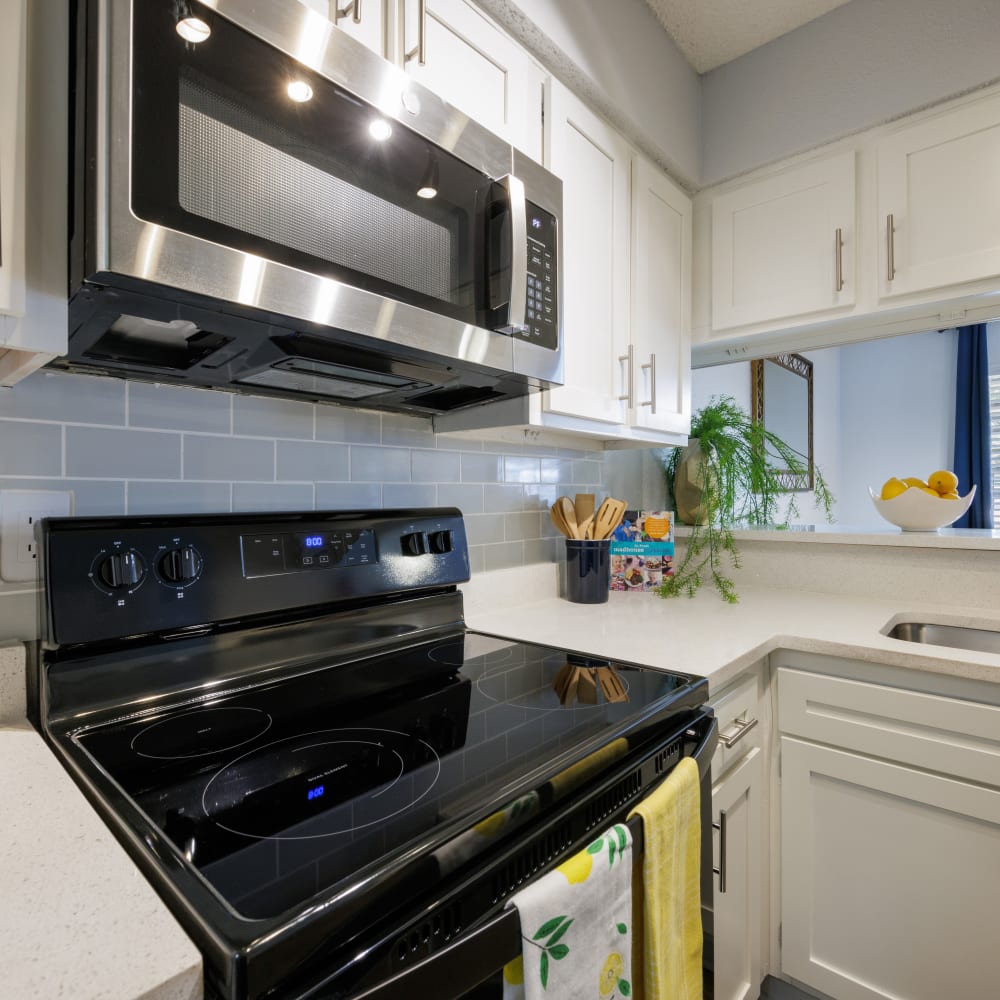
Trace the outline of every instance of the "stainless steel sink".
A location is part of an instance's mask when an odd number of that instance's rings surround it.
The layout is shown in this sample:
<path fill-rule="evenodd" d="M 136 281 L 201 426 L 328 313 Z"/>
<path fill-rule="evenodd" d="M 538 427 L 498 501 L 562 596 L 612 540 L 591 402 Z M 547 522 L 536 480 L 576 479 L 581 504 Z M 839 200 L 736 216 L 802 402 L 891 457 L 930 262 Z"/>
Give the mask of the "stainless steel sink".
<path fill-rule="evenodd" d="M 888 637 L 913 642 L 958 648 L 983 652 L 1000 654 L 1000 631 L 970 627 L 921 623 L 917 622 L 903 622 L 897 624 L 887 633 Z"/>

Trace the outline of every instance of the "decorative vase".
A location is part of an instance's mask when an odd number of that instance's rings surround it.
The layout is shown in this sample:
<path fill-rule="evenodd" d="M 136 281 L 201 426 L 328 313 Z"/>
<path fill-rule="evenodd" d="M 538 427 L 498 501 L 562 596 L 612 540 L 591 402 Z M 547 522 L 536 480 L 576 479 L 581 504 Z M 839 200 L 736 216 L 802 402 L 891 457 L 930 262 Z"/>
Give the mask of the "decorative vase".
<path fill-rule="evenodd" d="M 681 522 L 690 525 L 703 525 L 707 523 L 707 509 L 705 503 L 705 490 L 708 474 L 707 461 L 697 438 L 691 438 L 687 447 L 683 448 L 677 467 L 673 487 L 677 516 Z"/>

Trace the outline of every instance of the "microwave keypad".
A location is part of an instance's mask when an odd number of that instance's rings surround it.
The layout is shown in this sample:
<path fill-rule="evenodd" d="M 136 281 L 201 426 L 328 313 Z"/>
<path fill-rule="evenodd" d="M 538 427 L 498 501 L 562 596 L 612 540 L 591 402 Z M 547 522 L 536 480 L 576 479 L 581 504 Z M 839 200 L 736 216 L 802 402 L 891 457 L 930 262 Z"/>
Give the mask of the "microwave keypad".
<path fill-rule="evenodd" d="M 528 227 L 527 250 L 528 261 L 527 276 L 526 332 L 522 333 L 523 338 L 553 349 L 558 348 L 558 305 L 557 272 L 555 264 L 556 236 L 555 216 L 528 202 Z"/>

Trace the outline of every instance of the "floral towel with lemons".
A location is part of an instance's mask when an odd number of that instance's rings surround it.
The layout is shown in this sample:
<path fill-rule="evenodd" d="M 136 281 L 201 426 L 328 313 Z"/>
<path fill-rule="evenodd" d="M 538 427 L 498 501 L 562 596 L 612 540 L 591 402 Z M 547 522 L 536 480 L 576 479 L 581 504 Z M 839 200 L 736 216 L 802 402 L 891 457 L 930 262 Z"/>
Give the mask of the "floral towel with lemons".
<path fill-rule="evenodd" d="M 504 1000 L 583 1000 L 587 998 L 610 1000 L 631 997 L 632 843 L 630 832 L 624 824 L 616 824 L 583 850 L 512 898 L 512 905 L 518 909 L 522 939 L 522 956 L 504 967 Z"/>

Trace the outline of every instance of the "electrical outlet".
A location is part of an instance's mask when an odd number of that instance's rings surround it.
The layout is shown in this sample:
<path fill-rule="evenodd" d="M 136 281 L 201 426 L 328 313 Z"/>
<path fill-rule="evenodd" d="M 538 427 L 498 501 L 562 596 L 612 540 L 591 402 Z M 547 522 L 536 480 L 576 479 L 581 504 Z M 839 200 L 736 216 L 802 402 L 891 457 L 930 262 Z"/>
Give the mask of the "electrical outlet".
<path fill-rule="evenodd" d="M 36 522 L 43 517 L 71 516 L 73 507 L 73 492 L 58 491 L 0 490 L 0 578 L 8 582 L 35 581 L 38 572 L 35 533 Z"/>

